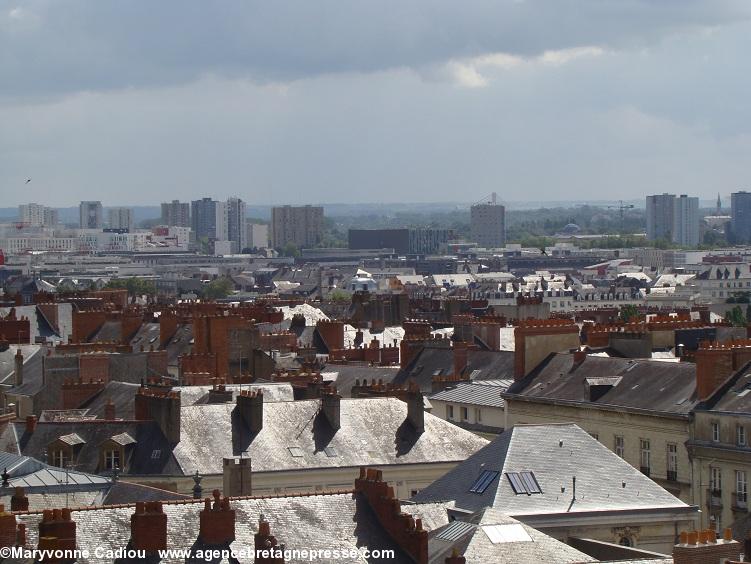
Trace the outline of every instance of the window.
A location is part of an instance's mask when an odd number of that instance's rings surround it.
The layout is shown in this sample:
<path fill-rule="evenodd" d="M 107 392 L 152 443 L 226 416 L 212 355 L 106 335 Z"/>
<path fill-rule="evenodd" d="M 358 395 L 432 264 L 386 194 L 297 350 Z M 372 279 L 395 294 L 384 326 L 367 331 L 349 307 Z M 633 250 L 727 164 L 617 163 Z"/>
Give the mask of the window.
<path fill-rule="evenodd" d="M 718 422 L 712 422 L 711 427 L 712 437 L 712 441 L 715 442 L 719 442 L 720 440 L 720 427 Z"/>
<path fill-rule="evenodd" d="M 736 498 L 738 502 L 746 503 L 747 499 L 747 481 L 746 472 L 737 470 L 735 471 L 736 479 Z"/>
<path fill-rule="evenodd" d="M 738 446 L 746 446 L 747 443 L 746 438 L 746 431 L 744 425 L 737 425 L 736 430 L 736 441 Z"/>
<path fill-rule="evenodd" d="M 482 472 L 478 479 L 477 479 L 469 490 L 469 492 L 474 493 L 482 494 L 495 479 L 500 473 L 496 471 L 489 471 L 487 470 Z"/>
<path fill-rule="evenodd" d="M 721 469 L 718 467 L 710 467 L 710 488 L 713 494 L 717 496 L 721 496 L 722 484 L 722 478 Z"/>
<path fill-rule="evenodd" d="M 671 481 L 677 481 L 677 445 L 673 443 L 669 443 L 667 446 L 667 479 Z"/>
<path fill-rule="evenodd" d="M 542 491 L 533 472 L 527 471 L 522 472 L 507 472 L 506 475 L 516 495 L 517 494 L 526 494 L 528 495 L 542 493 Z"/>
<path fill-rule="evenodd" d="M 105 451 L 104 458 L 104 465 L 106 470 L 112 470 L 116 468 L 121 469 L 120 456 L 120 451 L 116 449 Z"/>
<path fill-rule="evenodd" d="M 615 435 L 615 446 L 614 451 L 619 457 L 624 458 L 625 449 L 624 444 L 624 436 Z"/>
<path fill-rule="evenodd" d="M 475 408 L 475 416 L 476 422 L 480 423 L 482 421 L 481 410 L 480 408 Z"/>
<path fill-rule="evenodd" d="M 454 419 L 454 412 L 453 405 L 448 405 L 446 406 L 447 414 L 447 418 L 450 419 Z"/>
<path fill-rule="evenodd" d="M 467 421 L 468 419 L 468 408 L 466 407 L 461 407 L 460 409 L 461 417 L 462 421 Z"/>
<path fill-rule="evenodd" d="M 419 489 L 411 489 L 410 492 L 410 497 L 413 497 L 417 495 L 420 491 Z"/>
<path fill-rule="evenodd" d="M 63 468 L 68 466 L 70 462 L 70 458 L 65 450 L 60 449 L 52 451 L 51 455 L 52 465 L 58 467 Z"/>
<path fill-rule="evenodd" d="M 650 442 L 649 440 L 641 439 L 640 442 L 640 469 L 645 475 L 649 476 L 651 467 L 651 461 Z"/>
<path fill-rule="evenodd" d="M 590 436 L 596 440 L 599 440 L 599 434 L 597 433 L 590 433 Z"/>

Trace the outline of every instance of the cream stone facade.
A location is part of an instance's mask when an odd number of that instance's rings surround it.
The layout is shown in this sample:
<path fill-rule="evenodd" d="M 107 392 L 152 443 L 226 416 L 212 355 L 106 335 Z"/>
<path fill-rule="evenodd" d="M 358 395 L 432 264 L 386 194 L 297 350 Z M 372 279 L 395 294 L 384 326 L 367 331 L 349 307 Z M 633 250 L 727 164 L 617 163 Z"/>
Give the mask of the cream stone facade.
<path fill-rule="evenodd" d="M 689 448 L 692 459 L 693 484 L 694 496 L 702 511 L 701 522 L 702 527 L 720 530 L 738 520 L 748 516 L 748 481 L 751 477 L 751 450 L 748 433 L 751 433 L 751 413 L 734 413 L 715 411 L 696 411 Z"/>
<path fill-rule="evenodd" d="M 609 406 L 581 405 L 576 403 L 531 401 L 506 397 L 505 429 L 522 424 L 545 424 L 570 422 L 576 424 L 636 468 L 641 470 L 656 482 L 681 500 L 689 504 L 698 504 L 691 486 L 692 478 L 692 467 L 686 446 L 689 436 L 690 422 L 687 416 L 672 416 Z"/>

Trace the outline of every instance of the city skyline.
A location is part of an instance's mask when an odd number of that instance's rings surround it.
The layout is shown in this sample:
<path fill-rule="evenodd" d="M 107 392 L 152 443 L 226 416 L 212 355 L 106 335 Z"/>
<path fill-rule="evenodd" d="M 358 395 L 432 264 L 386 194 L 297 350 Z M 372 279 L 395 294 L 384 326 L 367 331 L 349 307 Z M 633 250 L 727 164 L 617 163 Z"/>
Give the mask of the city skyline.
<path fill-rule="evenodd" d="M 564 16 L 575 7 L 564 3 L 514 2 L 428 9 L 420 3 L 383 10 L 325 2 L 313 13 L 282 2 L 267 6 L 242 6 L 216 13 L 179 5 L 185 34 L 154 33 L 138 24 L 147 14 L 155 29 L 168 28 L 178 5 L 170 3 L 93 7 L 89 4 L 3 3 L 0 9 L 0 36 L 8 56 L 0 64 L 7 86 L 0 98 L 0 118 L 10 134 L 0 137 L 0 185 L 12 205 L 41 200 L 53 207 L 80 200 L 100 199 L 114 206 L 160 203 L 159 194 L 178 189 L 187 201 L 213 191 L 238 195 L 246 201 L 276 204 L 379 202 L 454 200 L 458 192 L 497 193 L 502 203 L 523 192 L 543 201 L 567 195 L 598 200 L 606 193 L 628 200 L 664 192 L 692 193 L 706 200 L 747 187 L 745 159 L 750 147 L 747 73 L 737 71 L 751 38 L 751 5 L 735 1 L 694 1 L 678 4 L 578 2 L 574 21 Z"/>

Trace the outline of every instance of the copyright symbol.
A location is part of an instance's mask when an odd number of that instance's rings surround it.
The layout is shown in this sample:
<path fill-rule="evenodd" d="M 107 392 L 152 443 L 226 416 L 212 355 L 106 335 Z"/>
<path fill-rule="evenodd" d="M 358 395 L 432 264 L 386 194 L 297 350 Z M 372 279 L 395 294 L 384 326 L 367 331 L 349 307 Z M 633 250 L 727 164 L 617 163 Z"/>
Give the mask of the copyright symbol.
<path fill-rule="evenodd" d="M 11 548 L 9 547 L 4 547 L 0 548 L 0 558 L 6 558 L 11 557 L 12 553 Z"/>

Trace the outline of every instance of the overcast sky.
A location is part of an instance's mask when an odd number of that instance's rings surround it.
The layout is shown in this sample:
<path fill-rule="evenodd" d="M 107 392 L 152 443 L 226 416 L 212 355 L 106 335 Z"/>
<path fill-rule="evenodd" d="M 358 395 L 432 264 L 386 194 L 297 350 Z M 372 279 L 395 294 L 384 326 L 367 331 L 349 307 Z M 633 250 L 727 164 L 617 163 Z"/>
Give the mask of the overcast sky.
<path fill-rule="evenodd" d="M 58 206 L 75 205 L 80 199 L 101 199 L 105 205 L 155 204 L 166 199 L 238 195 L 253 205 L 288 203 L 476 201 L 495 190 L 504 201 L 639 198 L 662 190 L 710 198 L 751 186 L 751 3 L 746 0 L 453 0 L 198 1 L 0 0 L 0 190 L 3 207 L 31 201 Z"/>

